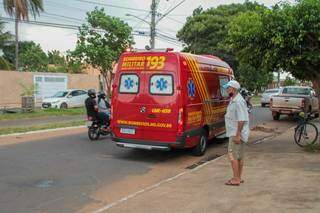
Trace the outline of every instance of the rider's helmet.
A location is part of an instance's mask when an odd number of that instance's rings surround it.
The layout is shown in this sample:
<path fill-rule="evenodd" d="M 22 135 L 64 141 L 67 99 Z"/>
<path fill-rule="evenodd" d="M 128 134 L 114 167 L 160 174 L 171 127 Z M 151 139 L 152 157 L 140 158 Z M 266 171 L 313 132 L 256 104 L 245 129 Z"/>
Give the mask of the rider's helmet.
<path fill-rule="evenodd" d="M 105 92 L 101 91 L 98 93 L 98 98 L 100 98 L 105 99 L 106 97 L 106 96 Z"/>
<path fill-rule="evenodd" d="M 244 99 L 246 99 L 247 95 L 248 97 L 248 92 L 245 88 L 241 88 L 239 91 L 239 92 Z"/>
<path fill-rule="evenodd" d="M 88 96 L 92 98 L 96 98 L 96 91 L 93 89 L 89 89 L 88 92 Z"/>

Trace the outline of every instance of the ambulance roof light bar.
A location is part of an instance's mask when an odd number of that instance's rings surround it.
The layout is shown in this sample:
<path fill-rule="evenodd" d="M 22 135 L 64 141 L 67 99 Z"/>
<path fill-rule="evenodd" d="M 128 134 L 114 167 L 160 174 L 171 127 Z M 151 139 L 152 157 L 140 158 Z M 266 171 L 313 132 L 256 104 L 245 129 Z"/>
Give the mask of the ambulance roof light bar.
<path fill-rule="evenodd" d="M 132 48 L 128 48 L 127 47 L 126 52 L 169 52 L 174 51 L 174 48 L 166 48 L 152 49 L 148 46 L 147 45 L 145 49 Z"/>

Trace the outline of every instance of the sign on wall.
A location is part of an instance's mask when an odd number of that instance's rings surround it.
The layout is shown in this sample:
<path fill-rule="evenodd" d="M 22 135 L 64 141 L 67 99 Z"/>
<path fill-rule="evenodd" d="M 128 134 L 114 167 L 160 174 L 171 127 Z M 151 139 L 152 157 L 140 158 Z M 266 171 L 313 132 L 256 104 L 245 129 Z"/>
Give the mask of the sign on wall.
<path fill-rule="evenodd" d="M 59 91 L 66 90 L 67 90 L 67 84 L 68 78 L 67 76 L 59 75 L 55 76 L 51 75 L 34 75 L 35 95 L 37 101 L 39 101 L 45 98 L 53 96 L 53 95 Z"/>

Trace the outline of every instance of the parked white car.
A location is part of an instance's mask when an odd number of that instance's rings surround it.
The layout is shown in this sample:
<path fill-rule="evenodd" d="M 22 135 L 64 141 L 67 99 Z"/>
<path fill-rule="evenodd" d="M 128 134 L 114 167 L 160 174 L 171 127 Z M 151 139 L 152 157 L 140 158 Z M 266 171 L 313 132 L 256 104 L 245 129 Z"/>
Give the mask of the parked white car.
<path fill-rule="evenodd" d="M 270 104 L 270 100 L 272 96 L 277 95 L 281 94 L 280 93 L 280 89 L 278 88 L 274 89 L 270 89 L 266 90 L 265 91 L 261 96 L 261 106 L 264 107 L 265 107 L 265 106 Z"/>
<path fill-rule="evenodd" d="M 72 90 L 59 91 L 53 96 L 49 98 L 45 98 L 42 102 L 42 107 L 45 108 L 56 108 L 65 109 L 75 107 L 80 107 L 84 106 L 85 99 L 88 97 L 87 92 L 87 91 L 79 89 L 74 89 Z"/>

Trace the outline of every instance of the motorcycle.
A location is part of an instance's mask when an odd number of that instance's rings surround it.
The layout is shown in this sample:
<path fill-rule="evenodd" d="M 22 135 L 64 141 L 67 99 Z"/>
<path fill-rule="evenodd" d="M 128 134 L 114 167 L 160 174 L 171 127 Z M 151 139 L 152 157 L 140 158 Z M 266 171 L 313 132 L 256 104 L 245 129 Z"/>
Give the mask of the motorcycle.
<path fill-rule="evenodd" d="M 248 113 L 251 113 L 253 110 L 253 105 L 251 104 L 251 100 L 252 96 L 251 92 L 247 90 L 244 88 L 243 87 L 240 91 L 240 93 L 246 102 L 247 103 Z"/>
<path fill-rule="evenodd" d="M 101 124 L 101 122 L 97 120 L 93 120 L 89 118 L 87 122 L 88 134 L 89 139 L 92 141 L 98 140 L 100 137 L 100 135 L 106 136 L 110 134 L 111 134 L 111 129 L 109 129 L 109 125 L 105 125 Z"/>

